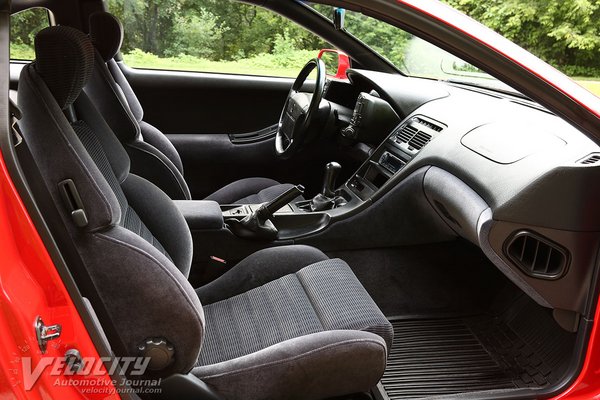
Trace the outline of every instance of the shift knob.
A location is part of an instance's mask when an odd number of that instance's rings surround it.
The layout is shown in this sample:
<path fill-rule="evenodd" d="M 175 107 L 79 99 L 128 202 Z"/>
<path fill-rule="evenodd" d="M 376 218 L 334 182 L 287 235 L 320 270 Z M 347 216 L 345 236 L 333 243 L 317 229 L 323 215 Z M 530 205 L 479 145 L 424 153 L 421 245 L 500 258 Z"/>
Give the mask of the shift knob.
<path fill-rule="evenodd" d="M 341 170 L 341 165 L 336 162 L 329 162 L 326 166 L 322 193 L 325 197 L 329 198 L 333 198 L 335 195 L 335 190 L 336 180 L 338 175 Z"/>

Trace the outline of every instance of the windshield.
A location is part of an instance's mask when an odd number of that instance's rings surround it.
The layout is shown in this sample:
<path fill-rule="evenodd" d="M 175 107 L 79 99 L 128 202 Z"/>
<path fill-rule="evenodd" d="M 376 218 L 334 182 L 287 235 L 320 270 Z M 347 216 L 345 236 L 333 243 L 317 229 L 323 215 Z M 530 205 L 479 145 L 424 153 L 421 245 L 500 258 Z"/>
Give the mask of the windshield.
<path fill-rule="evenodd" d="M 344 25 L 346 31 L 364 43 L 390 62 L 400 71 L 409 76 L 473 84 L 493 89 L 515 92 L 512 88 L 476 67 L 428 42 L 387 23 L 354 11 L 346 10 Z M 315 9 L 328 17 L 333 15 L 333 7 L 314 4 Z"/>

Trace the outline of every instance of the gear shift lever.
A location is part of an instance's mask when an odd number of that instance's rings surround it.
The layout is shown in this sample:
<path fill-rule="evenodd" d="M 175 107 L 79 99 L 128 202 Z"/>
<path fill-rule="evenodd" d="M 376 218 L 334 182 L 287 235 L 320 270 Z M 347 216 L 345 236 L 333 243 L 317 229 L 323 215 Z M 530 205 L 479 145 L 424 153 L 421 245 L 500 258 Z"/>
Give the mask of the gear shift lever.
<path fill-rule="evenodd" d="M 330 162 L 326 165 L 325 174 L 322 192 L 313 198 L 310 205 L 312 211 L 321 211 L 334 208 L 335 204 L 335 188 L 337 176 L 338 176 L 342 166 L 336 162 Z"/>
<path fill-rule="evenodd" d="M 335 186 L 337 178 L 341 169 L 341 165 L 336 162 L 330 162 L 326 165 L 325 170 L 324 182 L 323 184 L 322 195 L 328 198 L 333 198 L 335 195 Z"/>

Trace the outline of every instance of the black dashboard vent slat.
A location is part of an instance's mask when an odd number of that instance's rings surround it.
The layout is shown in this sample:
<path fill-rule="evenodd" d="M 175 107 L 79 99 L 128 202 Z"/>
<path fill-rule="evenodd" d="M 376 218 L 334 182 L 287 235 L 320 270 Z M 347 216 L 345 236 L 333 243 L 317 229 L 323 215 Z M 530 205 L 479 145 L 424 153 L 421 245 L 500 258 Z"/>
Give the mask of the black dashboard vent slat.
<path fill-rule="evenodd" d="M 600 160 L 600 155 L 599 153 L 595 153 L 588 156 L 579 162 L 581 164 L 586 165 L 590 165 L 598 163 Z"/>
<path fill-rule="evenodd" d="M 423 125 L 437 132 L 441 132 L 443 128 L 430 122 L 417 117 L 416 120 L 417 120 L 419 124 Z"/>
<path fill-rule="evenodd" d="M 527 231 L 520 231 L 512 236 L 507 242 L 505 248 L 505 252 L 509 259 L 522 270 L 529 275 L 537 278 L 548 279 L 558 279 L 565 273 L 568 263 L 569 256 L 567 251 L 557 244 L 537 234 Z"/>
<path fill-rule="evenodd" d="M 412 125 L 408 124 L 400 130 L 396 137 L 399 142 L 407 143 L 418 133 L 418 129 Z"/>
<path fill-rule="evenodd" d="M 428 134 L 421 131 L 419 131 L 408 143 L 410 147 L 412 147 L 417 150 L 419 150 L 423 148 L 432 138 L 432 136 Z"/>
<path fill-rule="evenodd" d="M 410 151 L 419 151 L 428 143 L 432 140 L 435 135 L 443 130 L 442 127 L 423 118 L 417 117 L 413 117 L 395 134 L 395 141 L 398 143 L 406 143 Z"/>

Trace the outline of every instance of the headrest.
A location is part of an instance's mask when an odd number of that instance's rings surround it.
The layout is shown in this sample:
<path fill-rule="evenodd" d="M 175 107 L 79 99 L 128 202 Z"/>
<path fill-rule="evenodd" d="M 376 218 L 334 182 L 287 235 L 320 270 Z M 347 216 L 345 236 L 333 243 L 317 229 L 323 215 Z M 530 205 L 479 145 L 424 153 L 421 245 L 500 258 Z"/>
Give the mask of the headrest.
<path fill-rule="evenodd" d="M 35 36 L 35 47 L 36 59 L 34 65 L 35 69 L 44 81 L 61 109 L 65 109 L 75 101 L 91 76 L 93 70 L 95 53 L 94 48 L 88 36 L 76 29 L 65 26 L 52 26 L 42 30 Z"/>
<path fill-rule="evenodd" d="M 90 14 L 89 21 L 90 36 L 94 45 L 105 62 L 107 62 L 113 58 L 119 52 L 123 39 L 123 29 L 122 25 L 118 19 L 108 12 L 101 11 Z"/>

